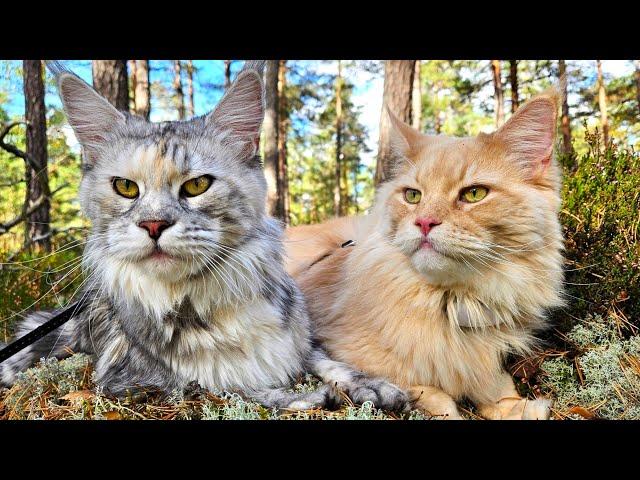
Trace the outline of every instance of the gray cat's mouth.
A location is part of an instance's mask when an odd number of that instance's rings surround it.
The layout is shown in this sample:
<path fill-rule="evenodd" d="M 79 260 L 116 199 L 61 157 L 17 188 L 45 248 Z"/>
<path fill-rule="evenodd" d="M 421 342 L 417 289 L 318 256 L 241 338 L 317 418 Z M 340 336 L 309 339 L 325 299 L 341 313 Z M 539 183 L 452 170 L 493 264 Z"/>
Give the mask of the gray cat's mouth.
<path fill-rule="evenodd" d="M 156 246 L 154 250 L 149 254 L 147 258 L 149 259 L 158 260 L 173 260 L 175 257 L 171 255 L 158 246 Z"/>

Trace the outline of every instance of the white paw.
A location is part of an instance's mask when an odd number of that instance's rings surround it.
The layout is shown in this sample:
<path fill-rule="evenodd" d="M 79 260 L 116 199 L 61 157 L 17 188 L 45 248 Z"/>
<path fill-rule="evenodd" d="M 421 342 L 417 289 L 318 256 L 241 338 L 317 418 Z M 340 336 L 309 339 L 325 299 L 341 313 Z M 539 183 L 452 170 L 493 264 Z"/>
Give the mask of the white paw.
<path fill-rule="evenodd" d="M 508 420 L 548 420 L 551 415 L 551 407 L 553 403 L 551 399 L 537 399 L 533 400 L 525 399 L 521 399 L 515 404 L 511 410 L 503 419 Z"/>

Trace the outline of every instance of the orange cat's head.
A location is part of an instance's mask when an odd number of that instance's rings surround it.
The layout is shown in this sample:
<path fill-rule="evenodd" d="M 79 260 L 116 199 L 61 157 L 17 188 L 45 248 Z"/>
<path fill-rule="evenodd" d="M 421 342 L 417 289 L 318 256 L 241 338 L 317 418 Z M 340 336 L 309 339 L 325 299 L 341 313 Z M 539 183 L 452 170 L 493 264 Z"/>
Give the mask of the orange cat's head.
<path fill-rule="evenodd" d="M 391 141 L 398 160 L 391 179 L 380 187 L 374 211 L 379 221 L 378 232 L 409 257 L 414 267 L 435 285 L 468 284 L 471 277 L 482 278 L 478 273 L 489 272 L 514 261 L 541 254 L 548 248 L 557 262 L 561 242 L 560 226 L 558 222 L 560 171 L 553 156 L 559 94 L 554 90 L 549 90 L 526 103 L 497 132 L 465 138 L 425 135 L 405 124 L 391 114 Z"/>

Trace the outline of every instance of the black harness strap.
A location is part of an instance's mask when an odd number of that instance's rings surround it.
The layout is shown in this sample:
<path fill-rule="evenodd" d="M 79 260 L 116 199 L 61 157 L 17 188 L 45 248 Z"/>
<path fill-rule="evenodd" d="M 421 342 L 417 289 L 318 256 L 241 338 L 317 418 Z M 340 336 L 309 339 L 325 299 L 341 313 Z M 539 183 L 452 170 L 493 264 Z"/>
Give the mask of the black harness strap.
<path fill-rule="evenodd" d="M 82 311 L 88 302 L 79 301 L 68 306 L 49 320 L 32 331 L 16 340 L 8 345 L 0 351 L 0 363 L 1 363 L 35 342 L 62 325 L 68 321 L 76 314 Z"/>

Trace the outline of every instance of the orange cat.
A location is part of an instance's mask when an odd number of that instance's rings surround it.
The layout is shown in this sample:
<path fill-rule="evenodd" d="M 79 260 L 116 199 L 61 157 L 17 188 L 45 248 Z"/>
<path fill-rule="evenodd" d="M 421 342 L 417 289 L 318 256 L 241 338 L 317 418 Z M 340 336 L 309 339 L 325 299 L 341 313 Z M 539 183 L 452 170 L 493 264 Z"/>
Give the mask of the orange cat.
<path fill-rule="evenodd" d="M 399 159 L 392 178 L 379 187 L 372 213 L 363 217 L 335 219 L 324 224 L 292 228 L 287 231 L 288 268 L 303 290 L 319 341 L 332 356 L 372 375 L 383 376 L 409 391 L 418 406 L 433 415 L 460 418 L 455 401 L 465 397 L 477 404 L 479 412 L 487 418 L 549 418 L 551 402 L 547 399 L 527 400 L 520 397 L 502 363 L 509 352 L 526 353 L 535 342 L 534 332 L 546 326 L 545 309 L 561 305 L 563 239 L 557 214 L 560 206 L 560 171 L 553 156 L 558 96 L 553 89 L 524 104 L 499 131 L 470 138 L 423 135 L 391 115 L 392 143 Z M 354 245 L 341 247 L 349 239 Z"/>

